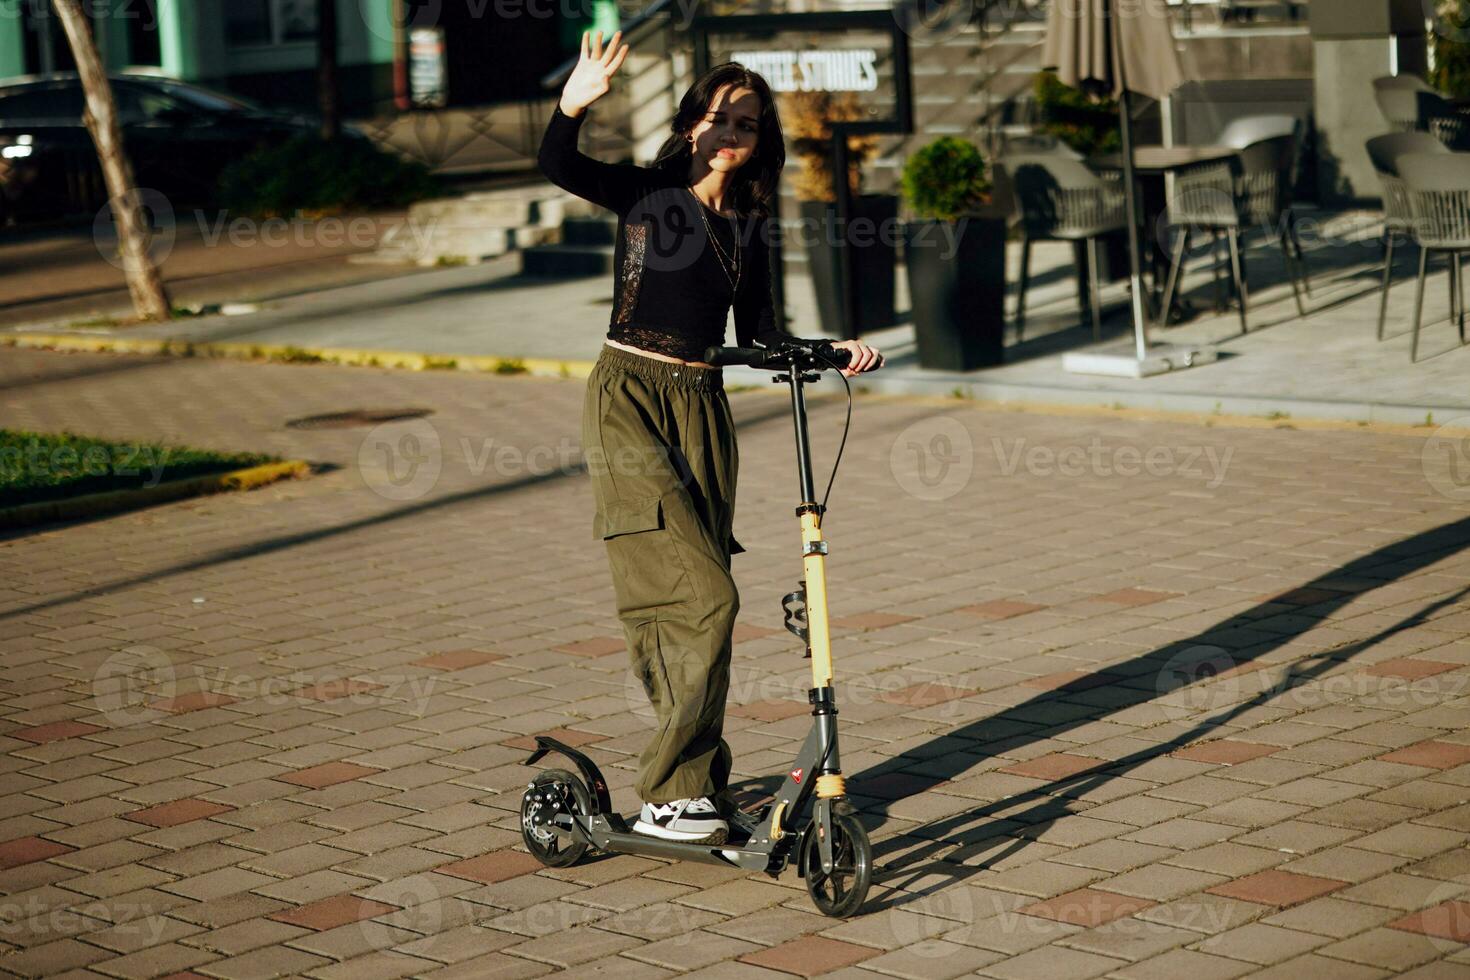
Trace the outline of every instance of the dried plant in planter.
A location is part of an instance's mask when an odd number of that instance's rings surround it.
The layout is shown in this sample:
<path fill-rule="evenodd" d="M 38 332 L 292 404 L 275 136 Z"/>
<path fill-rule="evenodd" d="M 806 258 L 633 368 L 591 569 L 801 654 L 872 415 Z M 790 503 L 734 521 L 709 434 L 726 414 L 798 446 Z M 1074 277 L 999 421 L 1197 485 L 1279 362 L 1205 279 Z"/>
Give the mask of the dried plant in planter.
<path fill-rule="evenodd" d="M 860 121 L 869 115 L 852 92 L 809 91 L 782 93 L 777 97 L 789 151 L 798 159 L 799 168 L 793 180 L 793 193 L 799 201 L 835 201 L 834 182 L 831 167 L 831 122 Z M 876 133 L 848 136 L 849 162 L 848 187 L 853 195 L 861 194 L 861 168 L 877 151 L 879 143 Z"/>

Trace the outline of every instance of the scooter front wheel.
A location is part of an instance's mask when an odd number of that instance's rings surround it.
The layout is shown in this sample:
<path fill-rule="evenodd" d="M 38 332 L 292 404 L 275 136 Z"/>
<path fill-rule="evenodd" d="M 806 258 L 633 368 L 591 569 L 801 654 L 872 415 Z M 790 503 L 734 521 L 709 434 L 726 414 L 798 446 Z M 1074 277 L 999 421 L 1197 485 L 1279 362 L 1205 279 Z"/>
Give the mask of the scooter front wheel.
<path fill-rule="evenodd" d="M 866 830 L 854 815 L 834 813 L 832 850 L 834 862 L 831 873 L 822 872 L 818 836 L 819 824 L 815 819 L 808 825 L 800 842 L 799 859 L 809 894 L 820 913 L 835 917 L 848 917 L 857 912 L 864 900 L 871 882 L 872 850 Z"/>
<path fill-rule="evenodd" d="M 580 779 L 566 770 L 552 769 L 539 773 L 524 792 L 521 807 L 521 819 L 523 839 L 530 853 L 547 867 L 566 867 L 575 864 L 587 850 L 589 844 L 580 840 L 568 840 L 551 827 L 557 815 L 585 815 L 591 812 L 590 795 Z"/>

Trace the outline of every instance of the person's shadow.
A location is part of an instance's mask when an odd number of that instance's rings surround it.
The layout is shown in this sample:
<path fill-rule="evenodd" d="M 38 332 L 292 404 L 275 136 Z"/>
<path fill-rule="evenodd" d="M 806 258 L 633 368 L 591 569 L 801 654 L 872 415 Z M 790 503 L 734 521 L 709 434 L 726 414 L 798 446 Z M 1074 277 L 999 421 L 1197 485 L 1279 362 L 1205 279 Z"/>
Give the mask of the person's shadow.
<path fill-rule="evenodd" d="M 1367 593 L 1420 571 L 1470 545 L 1469 516 L 1375 550 L 1282 595 L 1271 597 L 1196 634 L 1133 659 L 1072 679 L 991 716 L 971 722 L 895 758 L 847 776 L 847 787 L 869 830 L 881 826 L 893 804 L 961 776 L 996 753 L 1048 739 L 1182 690 L 1208 691 L 1208 682 L 1284 666 L 1283 675 L 1255 694 L 1191 722 L 1187 729 L 1121 758 L 1105 759 L 1032 788 L 910 829 L 904 835 L 875 843 L 875 884 L 887 886 L 886 905 L 902 904 L 975 875 L 1025 850 L 1048 826 L 1079 809 L 1078 801 L 1142 765 L 1199 740 L 1244 714 L 1356 657 L 1398 633 L 1421 624 L 1469 595 L 1469 585 L 1358 641 L 1293 659 L 1277 655 L 1283 648 Z M 926 884 L 912 891 L 897 890 L 922 878 Z M 980 854 L 985 858 L 971 864 L 958 863 Z"/>

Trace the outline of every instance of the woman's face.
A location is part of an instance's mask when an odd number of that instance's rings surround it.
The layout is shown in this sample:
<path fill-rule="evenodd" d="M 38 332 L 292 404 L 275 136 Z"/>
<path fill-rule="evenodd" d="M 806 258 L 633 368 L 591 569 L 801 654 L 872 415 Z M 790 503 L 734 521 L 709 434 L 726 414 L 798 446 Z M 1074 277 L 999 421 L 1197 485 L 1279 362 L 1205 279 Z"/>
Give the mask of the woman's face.
<path fill-rule="evenodd" d="M 735 88 L 727 85 L 717 91 L 703 119 L 697 122 L 691 131 L 694 142 L 694 157 L 703 161 L 713 170 L 734 172 L 754 155 L 759 135 L 760 100 L 756 92 L 748 88 Z"/>

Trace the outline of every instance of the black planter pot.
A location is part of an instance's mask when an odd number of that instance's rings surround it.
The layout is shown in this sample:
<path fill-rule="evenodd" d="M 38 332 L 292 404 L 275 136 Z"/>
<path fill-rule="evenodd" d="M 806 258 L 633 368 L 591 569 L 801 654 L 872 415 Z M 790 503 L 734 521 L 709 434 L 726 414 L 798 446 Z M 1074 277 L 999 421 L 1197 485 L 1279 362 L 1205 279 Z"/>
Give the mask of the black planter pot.
<path fill-rule="evenodd" d="M 862 334 L 893 325 L 896 319 L 894 296 L 896 261 L 896 235 L 898 200 L 894 195 L 862 194 L 853 198 L 851 223 L 863 220 L 854 230 L 852 245 L 852 268 L 856 286 L 856 303 L 852 324 L 844 323 L 841 312 L 839 250 L 850 239 L 835 225 L 835 203 L 818 201 L 799 201 L 809 268 L 813 283 L 822 332 L 846 339 L 855 339 Z"/>
<path fill-rule="evenodd" d="M 920 367 L 953 371 L 967 371 L 1003 363 L 1006 220 L 1000 215 L 967 216 L 955 222 L 919 221 L 904 224 L 905 259 Z M 957 225 L 963 222 L 956 241 L 943 225 Z"/>

